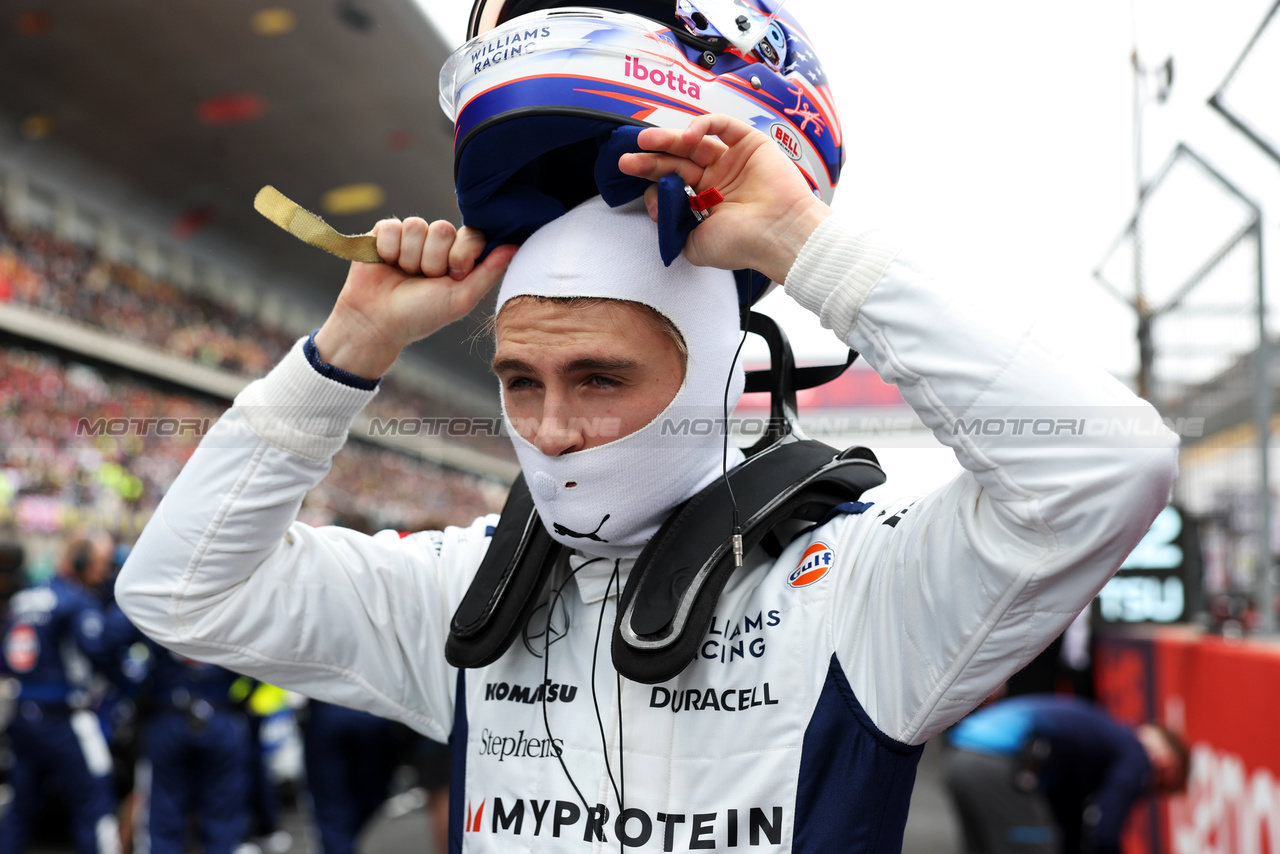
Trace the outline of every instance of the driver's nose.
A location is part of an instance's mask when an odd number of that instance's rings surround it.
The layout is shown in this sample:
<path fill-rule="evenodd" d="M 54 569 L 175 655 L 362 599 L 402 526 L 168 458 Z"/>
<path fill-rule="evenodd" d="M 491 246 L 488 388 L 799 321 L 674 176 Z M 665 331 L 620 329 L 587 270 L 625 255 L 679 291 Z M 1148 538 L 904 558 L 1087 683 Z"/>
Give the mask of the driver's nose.
<path fill-rule="evenodd" d="M 582 427 L 582 419 L 573 417 L 566 402 L 554 392 L 549 390 L 544 398 L 542 412 L 537 425 L 537 432 L 532 443 L 543 453 L 549 456 L 558 456 L 580 450 L 585 446 L 585 433 Z"/>

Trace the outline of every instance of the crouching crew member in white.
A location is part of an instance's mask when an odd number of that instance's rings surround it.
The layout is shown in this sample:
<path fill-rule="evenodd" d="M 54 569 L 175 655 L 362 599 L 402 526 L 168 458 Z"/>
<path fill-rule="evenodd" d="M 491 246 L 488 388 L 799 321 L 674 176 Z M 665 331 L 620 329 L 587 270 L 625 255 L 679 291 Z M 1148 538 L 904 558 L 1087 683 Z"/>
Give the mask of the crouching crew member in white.
<path fill-rule="evenodd" d="M 699 192 L 715 185 L 724 196 L 670 269 L 658 264 L 652 199 L 614 210 L 591 200 L 541 229 L 519 250 L 500 247 L 478 265 L 483 236 L 442 222 L 382 220 L 375 230 L 383 264 L 355 264 L 325 326 L 245 391 L 202 443 L 140 539 L 117 585 L 120 604 L 142 629 L 173 650 L 323 699 L 399 720 L 454 747 L 452 846 L 455 851 L 665 851 L 734 848 L 804 852 L 898 850 L 921 745 L 977 704 L 1057 635 L 1100 589 L 1167 501 L 1176 469 L 1176 440 L 1163 430 L 1140 441 L 1082 437 L 1035 440 L 952 429 L 957 421 L 1082 411 L 1156 414 L 1110 376 L 1045 352 L 1023 332 L 985 326 L 962 282 L 934 281 L 904 252 L 830 211 L 771 140 L 732 118 L 697 117 L 686 131 L 647 128 L 619 168 L 652 181 L 674 172 Z M 722 476 L 721 438 L 663 435 L 658 425 L 690 406 L 719 411 L 730 375 L 729 408 L 744 385 L 733 359 L 739 332 L 732 269 L 757 269 L 780 283 L 891 382 L 964 467 L 960 477 L 919 500 L 856 507 L 794 538 L 776 559 L 755 547 L 727 583 L 697 654 L 676 678 L 651 686 L 616 675 L 606 631 L 637 554 L 675 507 Z M 294 522 L 303 495 L 323 478 L 351 423 L 403 347 L 467 314 L 511 262 L 500 292 L 494 366 L 525 479 L 549 534 L 569 549 L 519 641 L 486 666 L 457 671 L 444 660 L 450 622 L 489 547 L 496 515 L 441 532 L 367 535 Z"/>

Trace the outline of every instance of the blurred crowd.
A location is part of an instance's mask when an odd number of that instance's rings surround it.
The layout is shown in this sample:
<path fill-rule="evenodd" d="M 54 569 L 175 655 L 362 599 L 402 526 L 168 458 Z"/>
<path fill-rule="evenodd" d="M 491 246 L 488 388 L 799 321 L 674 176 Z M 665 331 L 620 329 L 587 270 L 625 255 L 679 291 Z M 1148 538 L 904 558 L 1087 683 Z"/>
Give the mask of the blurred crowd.
<path fill-rule="evenodd" d="M 181 288 L 171 282 L 148 275 L 134 265 L 103 258 L 95 251 L 36 228 L 14 226 L 0 213 L 0 302 L 20 303 L 90 325 L 197 363 L 253 377 L 263 376 L 294 343 L 293 335 L 248 315 L 233 306 Z M 445 396 L 428 394 L 388 376 L 367 412 L 375 418 L 455 417 L 469 415 Z M 507 440 L 480 429 L 473 435 L 449 436 L 451 442 L 467 444 L 486 453 L 514 458 Z"/>
<path fill-rule="evenodd" d="M 92 366 L 15 343 L 0 345 L 0 525 L 24 533 L 53 534 L 85 523 L 115 532 L 127 540 L 137 534 L 205 432 L 226 407 L 223 403 L 160 388 L 130 374 Z M 217 303 L 40 230 L 13 228 L 0 214 L 0 302 L 11 301 L 46 310 L 207 365 L 256 376 L 264 374 L 292 343 L 290 336 Z M 500 507 L 505 490 L 499 485 L 367 444 L 352 441 L 336 458 L 330 475 L 306 499 L 300 519 L 315 526 L 338 521 L 357 528 L 415 530 L 468 521 Z M 408 391 L 388 380 L 368 412 L 374 418 L 456 416 L 444 402 Z M 478 449 L 510 448 L 505 437 L 480 437 Z"/>
<path fill-rule="evenodd" d="M 0 347 L 0 526 L 11 525 L 22 532 L 51 533 L 85 523 L 113 530 L 127 538 L 140 530 L 206 430 L 222 413 L 223 405 L 156 389 L 124 377 L 107 377 L 95 368 L 15 346 Z M 329 524 L 341 520 L 361 528 L 415 530 L 468 521 L 501 505 L 502 487 L 396 453 L 350 442 L 337 456 L 329 476 L 307 496 L 300 519 L 312 525 Z M 140 422 L 147 418 L 163 418 L 169 430 Z M 109 435 L 114 425 L 122 426 L 121 435 Z"/>
<path fill-rule="evenodd" d="M 207 365 L 256 376 L 264 374 L 293 342 L 287 334 L 241 315 L 233 308 L 185 291 L 171 283 L 148 276 L 133 265 L 105 260 L 93 251 L 37 229 L 15 228 L 0 214 L 0 302 L 11 301 L 43 309 Z"/>

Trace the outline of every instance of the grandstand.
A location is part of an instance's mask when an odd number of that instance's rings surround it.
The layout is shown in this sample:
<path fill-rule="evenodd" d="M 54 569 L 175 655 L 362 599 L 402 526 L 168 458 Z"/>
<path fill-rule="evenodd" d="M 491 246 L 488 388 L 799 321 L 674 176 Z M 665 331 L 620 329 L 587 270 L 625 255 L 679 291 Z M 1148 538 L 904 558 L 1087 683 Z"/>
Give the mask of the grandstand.
<path fill-rule="evenodd" d="M 231 398 L 250 379 L 261 376 L 280 359 L 297 336 L 285 332 L 278 324 L 254 318 L 233 304 L 179 288 L 171 281 L 151 276 L 132 264 L 107 260 L 102 254 L 33 226 L 13 228 L 0 213 L 0 323 L 14 334 L 29 334 L 45 342 L 120 364 L 204 392 Z M 446 418 L 481 415 L 493 409 L 490 401 L 480 411 L 467 411 L 477 402 L 424 379 L 422 368 L 406 367 L 387 379 L 370 409 L 371 418 L 402 418 L 425 414 Z M 511 474 L 503 465 L 493 466 L 461 448 L 453 448 L 453 454 L 443 453 L 440 460 L 501 478 Z M 487 432 L 458 433 L 459 439 L 446 438 L 442 445 L 479 443 L 478 451 L 509 456 L 506 444 Z M 374 439 L 365 429 L 356 431 Z"/>
<path fill-rule="evenodd" d="M 251 211 L 253 192 L 270 180 L 318 209 L 340 228 L 358 232 L 392 211 L 457 219 L 439 200 L 450 198 L 447 170 L 405 168 L 406 162 L 449 148 L 449 129 L 434 108 L 434 76 L 426 73 L 385 86 L 391 56 L 418 56 L 422 69 L 438 67 L 446 48 L 418 9 L 409 2 L 379 3 L 377 17 L 351 3 L 315 16 L 302 4 L 266 22 L 256 3 L 180 4 L 161 16 L 149 8 L 30 3 L 0 35 L 0 65 L 11 78 L 33 81 L 0 94 L 0 399 L 0 526 L 28 544 L 37 571 L 51 562 L 60 535 L 78 523 L 106 526 L 128 541 L 138 532 L 205 430 L 246 383 L 268 371 L 293 341 L 318 326 L 343 279 L 345 264 L 297 244 Z M 480 316 L 401 358 L 322 485 L 309 495 L 301 516 L 308 523 L 413 529 L 463 522 L 499 507 L 516 468 L 508 441 L 498 433 L 497 403 L 475 335 Z M 366 209 L 324 191 L 355 172 L 388 188 L 385 204 Z M 301 154 L 287 129 L 301 122 L 329 143 Z M 381 78 L 382 101 L 367 105 L 352 85 Z M 334 92 L 322 109 L 307 106 L 308 91 Z M 298 57 L 324 54 L 332 63 L 296 63 Z M 150 51 L 120 52 L 121 44 L 150 45 Z M 247 103 L 261 107 L 254 116 L 236 112 Z"/>
<path fill-rule="evenodd" d="M 107 528 L 127 539 L 135 537 L 209 425 L 220 415 L 227 402 L 250 378 L 263 375 L 293 341 L 282 329 L 242 315 L 234 305 L 191 294 L 128 263 L 106 260 L 96 251 L 37 228 L 16 226 L 0 215 L 0 319 L 7 332 L 0 354 L 0 407 L 0 525 L 11 525 L 28 537 L 52 536 L 81 525 Z M 450 467 L 423 459 L 433 449 L 369 430 L 368 423 L 411 417 L 410 413 L 434 413 L 443 418 L 463 416 L 457 403 L 390 379 L 357 437 L 337 458 L 330 476 L 308 498 L 301 517 L 312 525 L 339 521 L 355 527 L 417 529 L 464 522 L 501 505 L 506 440 L 496 435 L 430 440 L 441 444 L 434 456 L 451 461 Z M 481 448 L 460 447 L 468 440 Z"/>

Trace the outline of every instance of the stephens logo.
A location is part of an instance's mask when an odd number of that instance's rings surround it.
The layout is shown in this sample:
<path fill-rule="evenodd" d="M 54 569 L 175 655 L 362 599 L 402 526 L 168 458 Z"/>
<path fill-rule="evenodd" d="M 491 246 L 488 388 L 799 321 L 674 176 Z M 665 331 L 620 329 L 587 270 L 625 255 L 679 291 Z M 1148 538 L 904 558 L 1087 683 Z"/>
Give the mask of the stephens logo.
<path fill-rule="evenodd" d="M 32 626 L 24 624 L 14 625 L 5 640 L 4 655 L 11 670 L 16 673 L 28 673 L 36 666 L 38 660 L 40 647 L 38 635 Z"/>
<path fill-rule="evenodd" d="M 664 71 L 660 69 L 651 69 L 643 64 L 638 57 L 626 56 L 624 64 L 624 76 L 647 82 L 656 89 L 667 88 L 671 91 L 684 95 L 693 100 L 700 100 L 700 86 L 698 82 L 690 80 L 673 68 Z"/>
<path fill-rule="evenodd" d="M 803 554 L 797 566 L 791 573 L 787 583 L 794 588 L 806 587 L 818 582 L 829 572 L 834 556 L 832 549 L 823 542 L 814 542 Z"/>
<path fill-rule="evenodd" d="M 564 740 L 555 738 L 525 738 L 525 732 L 522 728 L 515 737 L 499 735 L 485 728 L 482 733 L 480 741 L 479 756 L 497 756 L 500 763 L 509 757 L 528 758 L 554 758 L 561 754 Z"/>

